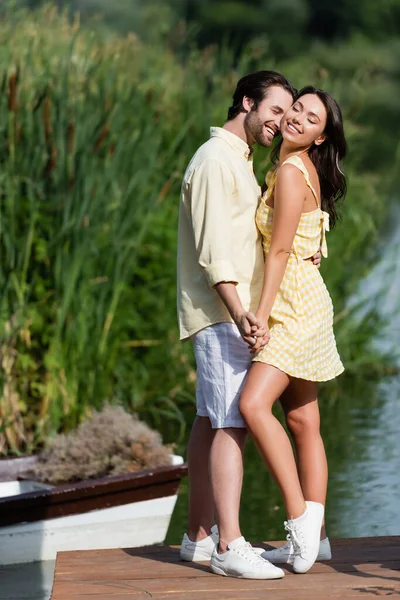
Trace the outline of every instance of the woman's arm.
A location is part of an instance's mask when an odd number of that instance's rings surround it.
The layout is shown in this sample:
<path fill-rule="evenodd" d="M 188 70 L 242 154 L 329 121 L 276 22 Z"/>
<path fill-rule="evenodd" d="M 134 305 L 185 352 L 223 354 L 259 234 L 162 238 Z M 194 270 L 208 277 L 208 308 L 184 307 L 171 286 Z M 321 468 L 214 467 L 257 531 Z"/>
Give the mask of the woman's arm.
<path fill-rule="evenodd" d="M 306 190 L 304 177 L 300 170 L 291 164 L 287 164 L 280 168 L 277 175 L 275 190 L 271 245 L 265 261 L 263 290 L 256 315 L 261 323 L 267 324 L 275 299 L 283 278 L 303 208 Z"/>

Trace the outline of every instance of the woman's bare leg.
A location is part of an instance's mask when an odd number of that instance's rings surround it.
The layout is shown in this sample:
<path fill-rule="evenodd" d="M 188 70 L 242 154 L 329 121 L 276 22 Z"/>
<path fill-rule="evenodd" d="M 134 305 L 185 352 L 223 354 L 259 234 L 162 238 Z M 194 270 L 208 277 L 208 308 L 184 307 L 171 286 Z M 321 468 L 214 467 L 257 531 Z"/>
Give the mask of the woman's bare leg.
<path fill-rule="evenodd" d="M 293 438 L 296 450 L 299 479 L 305 500 L 319 502 L 325 505 L 326 501 L 328 478 L 328 467 L 324 445 L 320 433 L 320 418 L 317 394 L 317 383 L 298 379 L 291 379 L 290 384 L 283 393 L 280 399 L 285 415 L 287 426 Z M 321 540 L 326 536 L 324 525 L 321 532 Z"/>
<path fill-rule="evenodd" d="M 306 508 L 291 444 L 286 432 L 278 420 L 272 413 L 272 408 L 275 402 L 282 394 L 289 384 L 289 377 L 277 368 L 257 361 L 251 366 L 240 401 L 240 409 L 250 432 L 266 465 L 280 488 L 288 517 L 294 519 L 302 515 Z"/>

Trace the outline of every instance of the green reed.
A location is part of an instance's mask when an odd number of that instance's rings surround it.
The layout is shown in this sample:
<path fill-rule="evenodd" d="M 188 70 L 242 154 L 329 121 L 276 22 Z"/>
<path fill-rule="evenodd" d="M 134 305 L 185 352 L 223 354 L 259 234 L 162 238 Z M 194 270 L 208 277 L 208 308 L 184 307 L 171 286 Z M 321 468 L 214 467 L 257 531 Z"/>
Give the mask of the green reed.
<path fill-rule="evenodd" d="M 0 64 L 3 92 L 0 97 L 0 355 L 2 366 L 0 405 L 0 454 L 34 451 L 42 446 L 49 435 L 75 426 L 93 407 L 99 407 L 106 401 L 120 401 L 166 431 L 166 422 L 175 423 L 181 432 L 193 412 L 194 369 L 190 346 L 178 343 L 175 315 L 175 268 L 177 215 L 180 181 L 191 155 L 206 138 L 210 123 L 222 124 L 235 82 L 245 71 L 266 66 L 268 57 L 249 47 L 234 70 L 230 48 L 198 50 L 192 48 L 180 59 L 169 47 L 145 46 L 134 36 L 106 41 L 48 7 L 34 14 L 20 12 L 0 24 Z M 338 342 L 350 373 L 384 372 L 386 362 L 370 348 L 377 316 L 370 313 L 363 336 L 347 308 L 347 299 L 374 261 L 380 228 L 388 209 L 384 186 L 387 170 L 365 169 L 356 151 L 351 152 L 348 163 L 350 190 L 343 223 L 329 236 L 330 257 L 323 270 L 336 305 Z M 374 131 L 358 121 L 369 101 L 371 122 L 377 109 L 365 89 L 376 76 L 361 59 L 356 72 L 328 63 L 332 56 L 319 54 L 319 65 L 299 59 L 284 65 L 267 64 L 283 70 L 299 85 L 312 81 L 334 91 L 343 105 L 351 147 L 361 149 L 365 161 L 365 144 L 379 144 Z M 259 150 L 256 156 L 260 178 L 268 165 L 268 153 Z M 340 392 L 340 382 L 329 389 L 333 398 Z M 385 81 L 395 77 L 388 67 Z"/>

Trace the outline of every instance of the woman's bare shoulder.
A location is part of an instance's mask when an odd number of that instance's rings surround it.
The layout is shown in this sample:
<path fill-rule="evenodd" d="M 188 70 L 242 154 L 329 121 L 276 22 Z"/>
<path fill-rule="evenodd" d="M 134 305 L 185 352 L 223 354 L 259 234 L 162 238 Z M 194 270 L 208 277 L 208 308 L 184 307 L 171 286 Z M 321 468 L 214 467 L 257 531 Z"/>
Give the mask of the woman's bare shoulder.
<path fill-rule="evenodd" d="M 278 170 L 277 175 L 277 183 L 284 184 L 284 185 L 289 184 L 301 185 L 302 181 L 305 185 L 305 178 L 302 172 L 298 167 L 291 163 L 286 163 L 281 166 Z"/>

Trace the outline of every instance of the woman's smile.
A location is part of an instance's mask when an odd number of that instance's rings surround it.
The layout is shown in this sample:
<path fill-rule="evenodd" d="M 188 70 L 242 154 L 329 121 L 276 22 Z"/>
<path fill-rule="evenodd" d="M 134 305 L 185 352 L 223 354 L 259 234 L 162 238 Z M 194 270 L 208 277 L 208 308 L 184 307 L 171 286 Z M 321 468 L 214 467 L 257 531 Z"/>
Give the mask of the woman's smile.
<path fill-rule="evenodd" d="M 297 127 L 292 123 L 288 121 L 286 124 L 286 129 L 292 133 L 299 134 L 301 134 L 301 132 L 298 127 Z"/>

